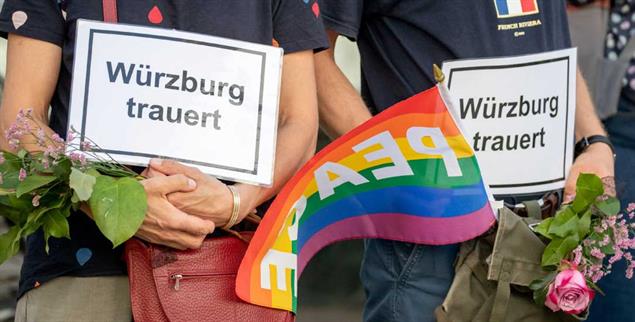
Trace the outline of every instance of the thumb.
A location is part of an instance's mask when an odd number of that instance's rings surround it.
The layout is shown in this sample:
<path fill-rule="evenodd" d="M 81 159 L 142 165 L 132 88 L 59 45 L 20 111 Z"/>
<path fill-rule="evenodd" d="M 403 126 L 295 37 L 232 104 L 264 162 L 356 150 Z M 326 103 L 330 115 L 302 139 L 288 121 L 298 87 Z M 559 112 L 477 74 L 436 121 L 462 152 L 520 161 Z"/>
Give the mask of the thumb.
<path fill-rule="evenodd" d="M 578 172 L 574 172 L 572 171 L 566 181 L 565 184 L 564 192 L 563 203 L 567 204 L 572 202 L 575 197 L 576 193 L 576 184 L 579 174 Z"/>
<path fill-rule="evenodd" d="M 180 174 L 179 175 L 156 177 L 147 180 L 153 180 L 159 192 L 165 195 L 175 192 L 188 192 L 192 191 L 196 189 L 197 185 L 196 181 L 184 175 Z"/>

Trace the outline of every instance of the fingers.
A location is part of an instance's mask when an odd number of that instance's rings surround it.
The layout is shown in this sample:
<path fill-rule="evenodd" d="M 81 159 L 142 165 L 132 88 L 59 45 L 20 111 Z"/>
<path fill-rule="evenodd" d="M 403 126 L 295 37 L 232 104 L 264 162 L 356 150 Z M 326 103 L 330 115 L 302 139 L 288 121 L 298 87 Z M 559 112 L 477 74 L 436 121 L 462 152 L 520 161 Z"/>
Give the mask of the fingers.
<path fill-rule="evenodd" d="M 193 180 L 182 174 L 175 175 L 165 176 L 151 178 L 141 181 L 147 191 L 151 192 L 153 191 L 158 192 L 165 195 L 175 192 L 187 192 L 195 190 L 197 186 L 196 181 Z"/>
<path fill-rule="evenodd" d="M 142 175 L 147 178 L 162 177 L 163 177 L 167 176 L 163 173 L 151 167 L 147 167 L 143 172 Z"/>
<path fill-rule="evenodd" d="M 136 234 L 136 238 L 137 237 L 154 244 L 158 244 L 181 250 L 193 249 L 197 249 L 201 247 L 204 240 L 206 236 L 192 236 L 187 234 L 181 233 L 168 233 L 156 231 L 140 231 Z"/>
<path fill-rule="evenodd" d="M 615 178 L 612 176 L 602 177 L 602 182 L 604 186 L 605 194 L 611 196 L 615 197 L 617 195 L 616 190 Z"/>
<path fill-rule="evenodd" d="M 150 167 L 164 174 L 169 175 L 184 174 L 191 178 L 196 179 L 203 175 L 201 171 L 196 168 L 184 165 L 178 162 L 170 160 L 156 159 L 152 159 L 150 162 Z"/>
<path fill-rule="evenodd" d="M 563 202 L 563 203 L 567 204 L 572 202 L 575 197 L 576 193 L 576 184 L 579 174 L 577 171 L 572 171 L 567 179 L 565 183 Z"/>
<path fill-rule="evenodd" d="M 194 235 L 205 235 L 213 233 L 215 229 L 215 224 L 211 221 L 202 219 L 198 217 L 189 215 L 182 212 L 183 216 L 174 222 L 174 229 L 175 229 Z"/>
<path fill-rule="evenodd" d="M 142 225 L 136 235 L 141 238 L 152 243 L 159 244 L 179 249 L 198 249 L 207 235 L 213 233 L 215 227 L 214 223 L 187 214 L 175 208 L 165 201 L 160 203 L 151 205 L 151 210 L 146 216 Z"/>

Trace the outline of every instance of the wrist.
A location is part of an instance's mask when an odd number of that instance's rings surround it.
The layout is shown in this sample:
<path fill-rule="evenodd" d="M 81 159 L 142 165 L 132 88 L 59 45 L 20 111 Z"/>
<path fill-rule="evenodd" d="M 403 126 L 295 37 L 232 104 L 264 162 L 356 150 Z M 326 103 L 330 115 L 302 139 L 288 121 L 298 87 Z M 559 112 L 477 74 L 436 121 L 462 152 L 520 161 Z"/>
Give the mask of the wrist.
<path fill-rule="evenodd" d="M 260 204 L 259 199 L 261 193 L 263 189 L 262 187 L 246 184 L 235 184 L 234 186 L 237 190 L 241 197 L 241 206 L 239 212 L 239 216 L 240 222 Z"/>
<path fill-rule="evenodd" d="M 576 157 L 583 153 L 588 151 L 601 152 L 603 151 L 614 157 L 615 155 L 614 149 L 613 145 L 607 136 L 603 135 L 593 135 L 589 136 L 586 136 L 580 139 L 575 145 L 574 153 Z"/>
<path fill-rule="evenodd" d="M 612 147 L 607 144 L 598 142 L 598 143 L 593 144 L 589 145 L 585 151 L 586 152 L 600 153 L 608 155 L 612 157 L 616 156 L 615 155 L 613 151 Z"/>

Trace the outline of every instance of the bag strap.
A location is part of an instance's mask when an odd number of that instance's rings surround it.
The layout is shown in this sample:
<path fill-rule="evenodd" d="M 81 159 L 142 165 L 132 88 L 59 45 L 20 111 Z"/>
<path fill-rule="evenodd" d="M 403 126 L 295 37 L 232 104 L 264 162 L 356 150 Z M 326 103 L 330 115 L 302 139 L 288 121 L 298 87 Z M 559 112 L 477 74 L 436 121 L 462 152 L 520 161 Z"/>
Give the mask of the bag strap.
<path fill-rule="evenodd" d="M 102 0 L 103 8 L 103 19 L 105 22 L 114 23 L 118 23 L 117 2 L 116 0 Z"/>
<path fill-rule="evenodd" d="M 511 263 L 503 261 L 502 266 L 501 264 L 502 269 L 498 277 L 496 294 L 495 295 L 492 310 L 490 316 L 489 322 L 497 322 L 504 321 L 507 313 L 509 302 L 511 294 Z"/>
<path fill-rule="evenodd" d="M 526 201 L 521 203 L 525 206 L 525 207 L 527 211 L 527 215 L 530 219 L 531 218 L 539 220 L 542 220 L 542 212 L 540 204 L 535 200 L 531 200 L 533 201 Z"/>

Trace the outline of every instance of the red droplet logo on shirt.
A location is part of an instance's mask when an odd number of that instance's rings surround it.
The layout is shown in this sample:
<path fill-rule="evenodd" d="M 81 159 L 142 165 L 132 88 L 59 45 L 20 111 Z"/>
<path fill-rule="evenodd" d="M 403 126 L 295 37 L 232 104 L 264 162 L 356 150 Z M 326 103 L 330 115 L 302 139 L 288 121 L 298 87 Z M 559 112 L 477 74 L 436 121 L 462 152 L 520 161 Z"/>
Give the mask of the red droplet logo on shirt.
<path fill-rule="evenodd" d="M 318 6 L 317 0 L 312 6 L 312 10 L 315 16 L 318 17 L 319 17 L 320 11 L 319 4 Z"/>
<path fill-rule="evenodd" d="M 150 11 L 148 15 L 148 19 L 151 23 L 155 24 L 159 24 L 162 23 L 163 19 L 163 17 L 162 13 L 158 7 L 158 6 L 155 5 Z"/>

